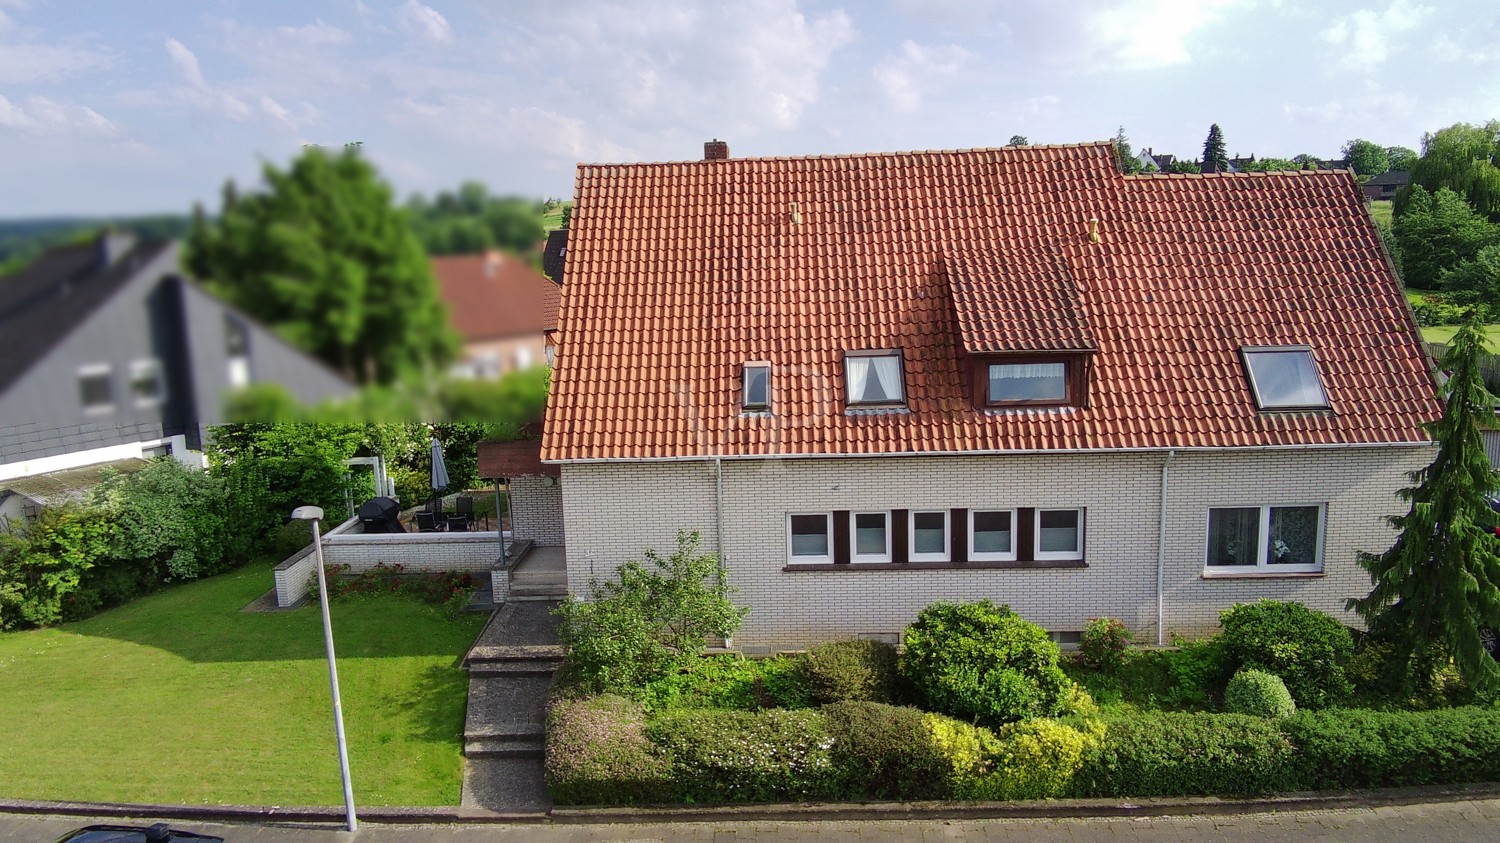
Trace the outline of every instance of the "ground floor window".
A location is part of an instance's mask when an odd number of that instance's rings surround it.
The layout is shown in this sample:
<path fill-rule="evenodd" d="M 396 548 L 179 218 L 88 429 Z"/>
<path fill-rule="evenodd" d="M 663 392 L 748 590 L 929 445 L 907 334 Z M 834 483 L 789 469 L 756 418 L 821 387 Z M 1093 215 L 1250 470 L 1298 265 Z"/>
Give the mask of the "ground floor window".
<path fill-rule="evenodd" d="M 970 510 L 970 535 L 969 558 L 975 561 L 1012 561 L 1016 559 L 1014 539 L 1015 510 Z"/>
<path fill-rule="evenodd" d="M 1083 559 L 1083 511 L 1079 509 L 1036 509 L 1035 514 L 1036 524 L 1035 533 L 1036 537 L 1035 556 L 1036 560 L 1072 560 Z"/>
<path fill-rule="evenodd" d="M 788 563 L 794 565 L 818 563 L 962 564 L 969 562 L 994 563 L 1083 563 L 1085 547 L 1085 509 L 1081 508 L 897 508 L 881 511 L 836 510 L 826 513 L 788 513 L 787 517 Z"/>
<path fill-rule="evenodd" d="M 830 540 L 832 531 L 830 515 L 822 514 L 789 515 L 789 541 L 792 561 L 809 563 L 832 562 Z"/>
<path fill-rule="evenodd" d="M 1320 572 L 1322 568 L 1323 507 L 1318 505 L 1262 506 L 1210 508 L 1209 513 L 1206 567 L 1209 571 L 1221 573 L 1247 572 L 1286 573 Z"/>
<path fill-rule="evenodd" d="M 890 520 L 888 512 L 862 512 L 853 514 L 852 523 L 853 562 L 891 562 L 890 549 Z"/>
<path fill-rule="evenodd" d="M 945 562 L 950 561 L 949 540 L 949 527 L 950 513 L 944 510 L 936 511 L 912 511 L 910 515 L 911 520 L 910 535 L 910 557 L 912 561 L 928 561 Z"/>

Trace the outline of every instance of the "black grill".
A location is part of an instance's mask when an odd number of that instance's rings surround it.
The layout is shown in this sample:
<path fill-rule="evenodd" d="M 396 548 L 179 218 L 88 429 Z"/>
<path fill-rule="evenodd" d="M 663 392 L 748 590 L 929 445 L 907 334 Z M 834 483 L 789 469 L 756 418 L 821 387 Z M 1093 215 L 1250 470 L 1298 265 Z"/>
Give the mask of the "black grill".
<path fill-rule="evenodd" d="M 400 507 L 394 499 L 386 497 L 375 497 L 361 505 L 358 511 L 358 515 L 364 527 L 364 532 L 368 534 L 397 533 L 406 532 L 399 520 Z"/>

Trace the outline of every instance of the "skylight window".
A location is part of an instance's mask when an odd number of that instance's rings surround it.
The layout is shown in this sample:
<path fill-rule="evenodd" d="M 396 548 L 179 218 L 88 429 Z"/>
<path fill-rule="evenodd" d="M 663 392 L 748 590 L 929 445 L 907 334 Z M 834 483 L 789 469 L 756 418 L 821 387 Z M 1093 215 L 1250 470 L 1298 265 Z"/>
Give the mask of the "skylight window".
<path fill-rule="evenodd" d="M 1263 410 L 1327 409 L 1329 404 L 1318 375 L 1311 349 L 1305 346 L 1287 347 L 1244 348 L 1242 352 L 1251 385 L 1258 407 Z"/>
<path fill-rule="evenodd" d="M 847 398 L 849 406 L 901 404 L 905 402 L 902 360 L 899 350 L 848 352 L 845 359 Z"/>
<path fill-rule="evenodd" d="M 765 412 L 770 410 L 770 389 L 771 367 L 768 362 L 747 362 L 744 366 L 742 380 L 743 409 L 747 411 Z"/>

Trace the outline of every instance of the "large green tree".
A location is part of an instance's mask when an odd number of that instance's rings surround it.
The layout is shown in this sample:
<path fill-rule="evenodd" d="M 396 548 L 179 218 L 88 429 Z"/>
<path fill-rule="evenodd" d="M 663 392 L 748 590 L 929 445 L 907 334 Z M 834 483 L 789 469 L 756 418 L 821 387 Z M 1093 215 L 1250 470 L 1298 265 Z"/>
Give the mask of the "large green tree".
<path fill-rule="evenodd" d="M 1411 168 L 1411 188 L 1398 194 L 1395 209 L 1398 215 L 1405 213 L 1413 190 L 1417 185 L 1433 193 L 1442 188 L 1451 189 L 1465 199 L 1479 212 L 1494 222 L 1500 222 L 1500 121 L 1493 120 L 1482 126 L 1456 124 L 1424 137 L 1423 154 Z"/>
<path fill-rule="evenodd" d="M 1117 133 L 1113 140 L 1117 163 L 1120 170 L 1127 174 L 1136 174 L 1142 170 L 1142 163 L 1136 156 L 1122 124 L 1118 129 Z"/>
<path fill-rule="evenodd" d="M 1420 156 L 1414 149 L 1398 146 L 1393 146 L 1386 149 L 1389 165 L 1389 170 L 1406 172 L 1411 170 Z"/>
<path fill-rule="evenodd" d="M 1394 228 L 1395 241 L 1400 249 L 1404 280 L 1408 286 L 1419 289 L 1437 289 L 1442 271 L 1474 259 L 1484 247 L 1500 243 L 1500 226 L 1489 222 L 1474 211 L 1460 195 L 1445 187 L 1432 194 L 1417 185 L 1409 195 L 1404 213 L 1395 219 Z"/>
<path fill-rule="evenodd" d="M 391 189 L 355 148 L 334 154 L 312 146 L 283 170 L 269 163 L 262 169 L 266 190 L 242 195 L 229 183 L 219 218 L 210 221 L 198 208 L 187 243 L 187 267 L 227 299 L 271 327 L 291 343 L 320 358 L 355 381 L 385 383 L 445 366 L 457 348 L 457 340 L 440 300 L 426 255 L 412 232 L 404 212 L 393 206 Z"/>
<path fill-rule="evenodd" d="M 531 258 L 537 245 L 545 236 L 544 203 L 515 196 L 494 196 L 482 182 L 466 181 L 456 192 L 442 191 L 430 200 L 419 194 L 412 196 L 406 206 L 412 217 L 414 227 L 425 248 L 432 254 L 451 254 L 474 253 L 494 247 Z"/>
<path fill-rule="evenodd" d="M 1438 446 L 1434 462 L 1410 475 L 1415 485 L 1399 493 L 1412 504 L 1407 514 L 1390 519 L 1401 535 L 1384 554 L 1360 554 L 1360 563 L 1370 574 L 1374 586 L 1367 597 L 1347 601 L 1374 633 L 1393 647 L 1389 664 L 1399 685 L 1408 693 L 1428 681 L 1435 666 L 1451 659 L 1470 686 L 1486 696 L 1500 691 L 1500 666 L 1483 648 L 1480 629 L 1500 629 L 1500 542 L 1493 533 L 1494 519 L 1487 501 L 1500 487 L 1486 454 L 1480 430 L 1495 427 L 1494 398 L 1486 391 L 1479 371 L 1483 335 L 1478 322 L 1471 322 L 1460 330 L 1440 364 L 1448 374 L 1443 416 L 1428 427 Z"/>
<path fill-rule="evenodd" d="M 1358 175 L 1367 177 L 1386 172 L 1390 167 L 1390 159 L 1386 149 L 1371 141 L 1355 138 L 1345 143 L 1341 151 L 1349 165 Z"/>
<path fill-rule="evenodd" d="M 1211 125 L 1210 129 L 1204 144 L 1202 159 L 1203 165 L 1208 166 L 1210 170 L 1218 172 L 1227 172 L 1229 168 L 1229 158 L 1223 133 L 1217 123 Z"/>
<path fill-rule="evenodd" d="M 1454 303 L 1463 306 L 1473 306 L 1487 320 L 1494 318 L 1500 310 L 1500 244 L 1482 248 L 1473 259 L 1443 270 L 1438 279 L 1438 287 L 1451 292 Z"/>

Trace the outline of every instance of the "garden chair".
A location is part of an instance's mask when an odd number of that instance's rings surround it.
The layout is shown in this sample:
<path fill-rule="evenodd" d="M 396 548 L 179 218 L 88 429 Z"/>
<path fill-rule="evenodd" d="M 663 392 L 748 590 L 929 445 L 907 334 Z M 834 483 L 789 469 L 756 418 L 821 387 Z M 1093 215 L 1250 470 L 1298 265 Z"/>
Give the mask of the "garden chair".
<path fill-rule="evenodd" d="M 435 513 L 428 511 L 419 511 L 415 514 L 418 532 L 438 532 L 442 529 Z"/>
<path fill-rule="evenodd" d="M 451 514 L 446 517 L 446 523 L 447 531 L 452 532 L 469 532 L 472 519 L 472 515 L 455 514 Z"/>

